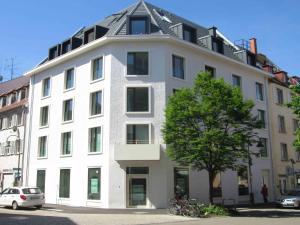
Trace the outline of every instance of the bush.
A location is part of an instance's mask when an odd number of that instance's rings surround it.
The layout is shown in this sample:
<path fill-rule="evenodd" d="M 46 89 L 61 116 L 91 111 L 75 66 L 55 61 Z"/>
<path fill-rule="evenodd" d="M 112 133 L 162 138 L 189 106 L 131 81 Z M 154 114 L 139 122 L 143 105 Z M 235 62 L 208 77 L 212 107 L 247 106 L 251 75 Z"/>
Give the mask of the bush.
<path fill-rule="evenodd" d="M 215 205 L 211 205 L 211 204 L 209 205 L 205 205 L 202 209 L 203 212 L 205 216 L 229 216 L 230 214 L 228 209 L 222 206 Z"/>

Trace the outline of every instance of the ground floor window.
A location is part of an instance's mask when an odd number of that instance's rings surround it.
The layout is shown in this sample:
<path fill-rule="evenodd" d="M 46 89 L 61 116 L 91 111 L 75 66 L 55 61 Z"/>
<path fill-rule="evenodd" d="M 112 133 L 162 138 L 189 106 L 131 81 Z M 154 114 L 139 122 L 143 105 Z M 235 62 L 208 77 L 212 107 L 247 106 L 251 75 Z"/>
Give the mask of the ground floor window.
<path fill-rule="evenodd" d="M 179 198 L 179 199 L 184 197 L 188 198 L 189 196 L 189 169 L 187 168 L 174 168 L 174 188 L 175 198 Z"/>
<path fill-rule="evenodd" d="M 213 184 L 213 197 L 222 197 L 222 193 L 221 178 L 221 173 L 219 173 L 214 177 Z"/>
<path fill-rule="evenodd" d="M 46 171 L 44 170 L 37 170 L 37 174 L 36 185 L 44 194 L 45 192 L 45 183 Z"/>
<path fill-rule="evenodd" d="M 62 198 L 69 198 L 70 196 L 70 169 L 62 169 L 60 170 L 60 174 L 59 191 L 59 197 Z"/>
<path fill-rule="evenodd" d="M 101 196 L 100 192 L 101 188 L 101 169 L 99 168 L 89 168 L 88 171 L 88 196 L 87 196 L 89 200 L 100 200 Z"/>
<path fill-rule="evenodd" d="M 241 166 L 243 167 L 238 168 L 237 175 L 238 173 L 238 188 L 239 196 L 248 195 L 249 193 L 248 175 L 248 171 L 246 166 Z"/>

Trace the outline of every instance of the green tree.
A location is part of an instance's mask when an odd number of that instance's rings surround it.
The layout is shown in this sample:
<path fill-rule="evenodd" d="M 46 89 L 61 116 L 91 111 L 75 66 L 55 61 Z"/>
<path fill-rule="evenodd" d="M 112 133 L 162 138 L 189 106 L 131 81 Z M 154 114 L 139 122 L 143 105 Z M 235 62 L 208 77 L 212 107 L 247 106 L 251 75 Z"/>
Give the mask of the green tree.
<path fill-rule="evenodd" d="M 167 153 L 169 157 L 180 165 L 189 166 L 196 170 L 207 170 L 209 178 L 209 201 L 213 204 L 213 180 L 218 173 L 230 169 L 236 169 L 239 165 L 241 161 L 248 161 L 248 150 L 247 146 L 256 142 L 256 134 L 253 128 L 260 128 L 260 123 L 256 117 L 252 116 L 251 111 L 254 105 L 251 100 L 244 100 L 240 89 L 227 83 L 222 79 L 213 79 L 210 74 L 202 72 L 196 77 L 194 87 L 181 89 L 170 97 L 165 112 L 166 119 L 162 129 L 164 140 L 167 145 Z"/>
<path fill-rule="evenodd" d="M 291 102 L 287 104 L 289 108 L 290 107 L 293 110 L 297 117 L 298 118 L 300 119 L 300 85 L 291 85 L 290 88 L 292 92 L 292 97 Z M 296 137 L 293 143 L 293 145 L 296 151 L 300 151 L 300 131 L 299 127 L 296 131 Z"/>

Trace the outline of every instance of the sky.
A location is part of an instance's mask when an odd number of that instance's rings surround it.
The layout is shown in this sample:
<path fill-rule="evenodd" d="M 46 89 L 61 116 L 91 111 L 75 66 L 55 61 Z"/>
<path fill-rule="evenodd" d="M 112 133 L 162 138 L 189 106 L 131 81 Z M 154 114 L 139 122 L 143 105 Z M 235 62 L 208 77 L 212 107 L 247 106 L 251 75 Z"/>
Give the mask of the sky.
<path fill-rule="evenodd" d="M 119 11 L 134 3 L 138 0 L 31 0 L 0 0 L 0 74 L 9 80 L 11 71 L 10 67 L 13 58 L 14 64 L 14 77 L 20 76 L 31 69 L 47 56 L 49 48 L 69 37 L 81 27 L 91 25 L 114 13 Z M 258 44 L 258 51 L 265 54 L 276 64 L 291 75 L 300 75 L 300 0 L 250 0 L 246 1 L 240 0 L 147 0 L 151 3 L 205 27 L 215 26 L 228 38 L 233 41 L 243 39 L 257 38 Z"/>

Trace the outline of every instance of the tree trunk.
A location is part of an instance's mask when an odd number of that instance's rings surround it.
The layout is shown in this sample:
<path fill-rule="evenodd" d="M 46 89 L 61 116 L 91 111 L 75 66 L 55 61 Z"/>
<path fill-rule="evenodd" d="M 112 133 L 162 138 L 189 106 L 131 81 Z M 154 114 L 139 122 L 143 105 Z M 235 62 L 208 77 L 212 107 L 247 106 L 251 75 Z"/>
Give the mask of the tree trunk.
<path fill-rule="evenodd" d="M 214 176 L 213 171 L 208 171 L 209 177 L 209 203 L 212 204 L 213 204 L 213 184 Z"/>

